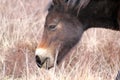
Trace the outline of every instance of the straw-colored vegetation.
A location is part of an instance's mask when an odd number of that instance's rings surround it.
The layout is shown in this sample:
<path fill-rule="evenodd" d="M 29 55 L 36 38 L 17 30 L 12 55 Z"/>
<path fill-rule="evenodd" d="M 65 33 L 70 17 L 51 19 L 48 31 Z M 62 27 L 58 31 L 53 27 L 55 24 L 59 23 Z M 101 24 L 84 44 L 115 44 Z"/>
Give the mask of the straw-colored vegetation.
<path fill-rule="evenodd" d="M 114 80 L 120 67 L 120 32 L 107 29 L 99 29 L 101 28 L 92 29 L 92 28 L 86 31 L 85 32 L 81 40 L 77 45 L 78 46 L 74 47 L 68 55 L 59 66 L 50 70 L 39 69 L 36 65 L 34 57 L 34 52 L 38 42 L 40 41 L 43 29 L 45 18 L 46 13 L 47 13 L 46 9 L 47 7 L 46 6 L 49 0 L 0 0 L 0 80 L 14 80 L 12 79 L 21 80 Z"/>

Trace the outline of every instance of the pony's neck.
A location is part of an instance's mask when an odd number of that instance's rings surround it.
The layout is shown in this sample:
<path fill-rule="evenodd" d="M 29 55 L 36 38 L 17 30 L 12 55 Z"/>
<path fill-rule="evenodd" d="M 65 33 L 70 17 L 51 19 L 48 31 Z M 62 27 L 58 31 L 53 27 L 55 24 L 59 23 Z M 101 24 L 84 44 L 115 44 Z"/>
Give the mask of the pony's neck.
<path fill-rule="evenodd" d="M 97 0 L 91 0 L 89 4 L 84 8 L 80 10 L 78 17 L 79 21 L 84 25 L 84 30 L 85 30 L 92 27 L 105 28 L 116 30 L 120 30 L 119 27 L 118 20 L 117 22 L 119 8 L 119 4 L 118 2 L 120 1 L 108 0 L 101 0 L 95 1 Z"/>

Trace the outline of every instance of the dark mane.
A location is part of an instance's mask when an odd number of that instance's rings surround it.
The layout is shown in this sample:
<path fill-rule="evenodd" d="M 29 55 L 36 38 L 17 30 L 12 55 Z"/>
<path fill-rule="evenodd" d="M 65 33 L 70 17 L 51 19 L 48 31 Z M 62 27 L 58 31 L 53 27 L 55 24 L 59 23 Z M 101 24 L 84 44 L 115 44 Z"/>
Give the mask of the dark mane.
<path fill-rule="evenodd" d="M 57 4 L 61 2 L 58 0 L 53 0 L 53 3 L 49 3 L 51 4 L 48 9 L 48 11 L 52 10 L 54 8 L 58 9 L 61 10 L 59 9 L 66 10 L 68 12 L 73 13 L 77 15 L 75 16 L 79 15 L 79 11 L 83 8 L 85 8 L 90 1 L 91 0 L 62 0 L 60 1 L 65 3 L 63 4 Z M 74 13 L 74 12 L 75 12 L 76 13 Z"/>

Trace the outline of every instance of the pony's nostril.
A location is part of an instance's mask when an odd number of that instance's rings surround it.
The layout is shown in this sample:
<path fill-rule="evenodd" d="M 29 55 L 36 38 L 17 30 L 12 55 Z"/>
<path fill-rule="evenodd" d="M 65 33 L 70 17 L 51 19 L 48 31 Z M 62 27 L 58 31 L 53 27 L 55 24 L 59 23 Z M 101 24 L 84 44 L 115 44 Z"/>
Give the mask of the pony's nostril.
<path fill-rule="evenodd" d="M 40 56 L 35 56 L 36 62 L 39 68 L 40 67 L 41 68 L 42 67 L 42 63 L 39 57 Z"/>

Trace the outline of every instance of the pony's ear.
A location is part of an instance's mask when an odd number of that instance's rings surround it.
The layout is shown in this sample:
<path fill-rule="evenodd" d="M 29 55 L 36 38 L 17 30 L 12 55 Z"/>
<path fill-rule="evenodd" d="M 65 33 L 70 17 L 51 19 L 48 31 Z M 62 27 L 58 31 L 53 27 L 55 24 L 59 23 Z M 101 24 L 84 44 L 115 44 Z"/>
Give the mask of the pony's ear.
<path fill-rule="evenodd" d="M 52 3 L 48 9 L 48 11 L 51 11 L 53 8 L 54 7 Z"/>

